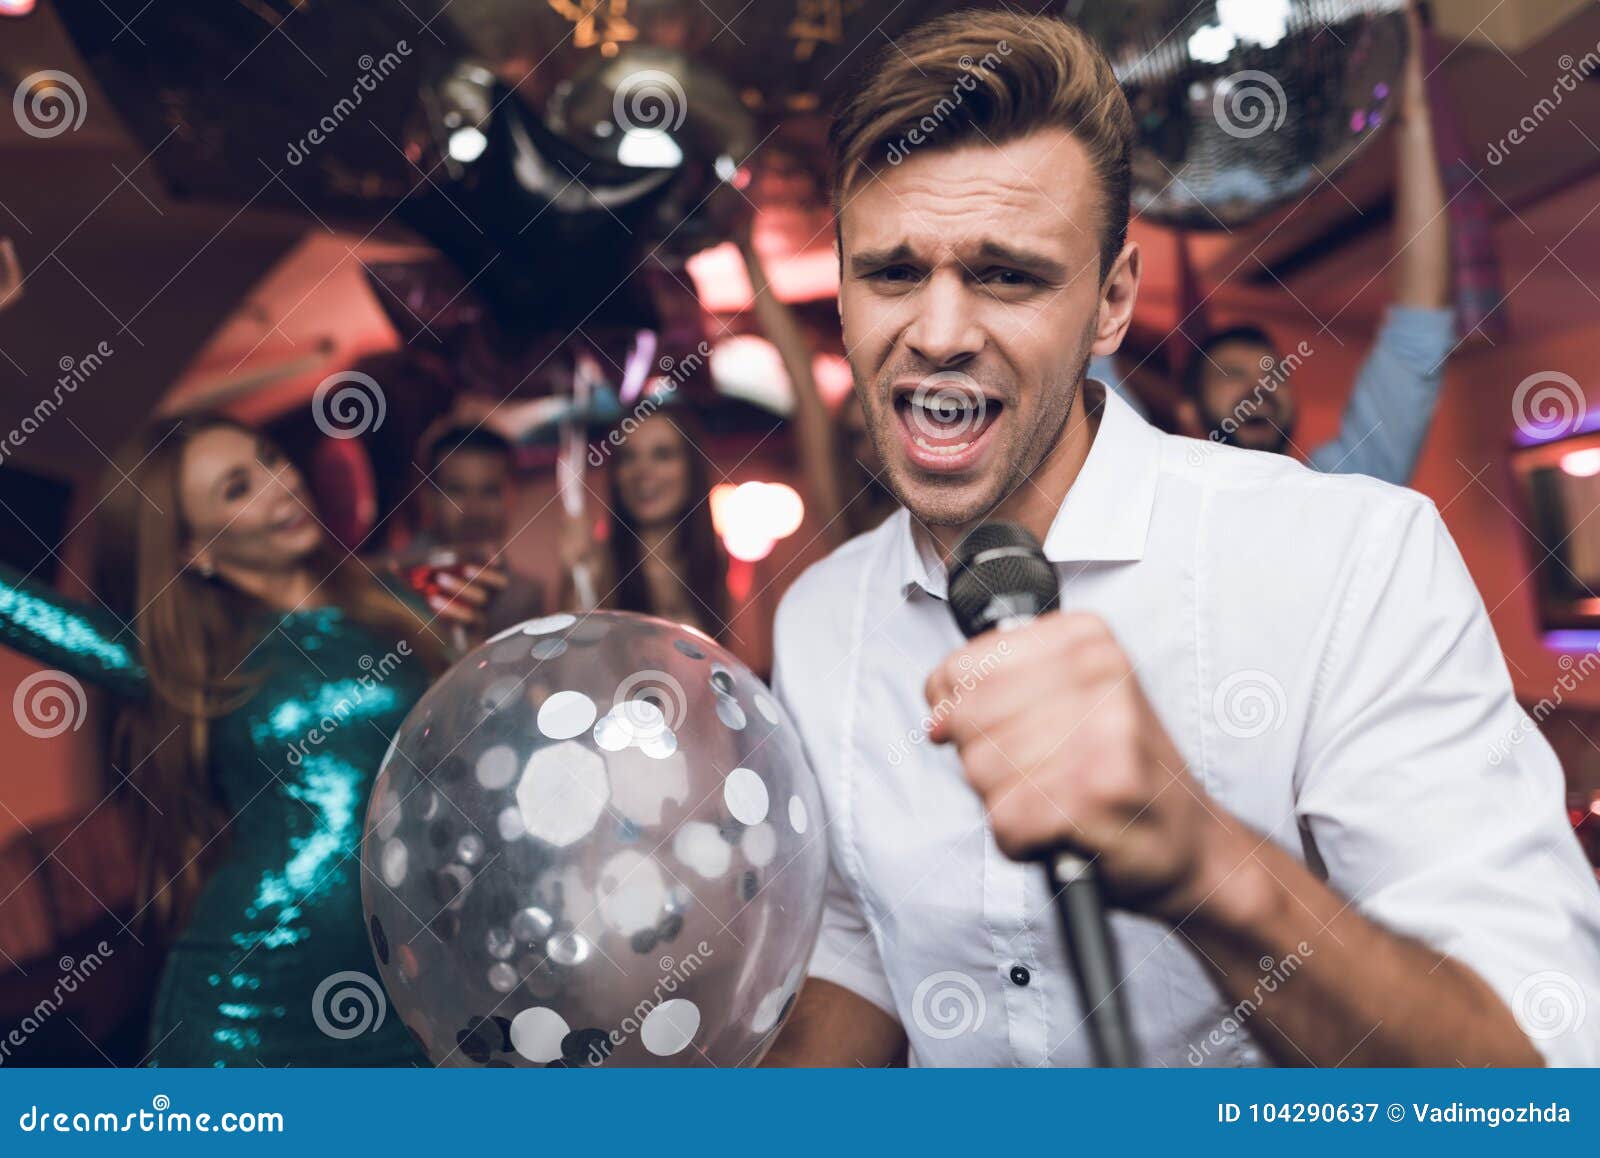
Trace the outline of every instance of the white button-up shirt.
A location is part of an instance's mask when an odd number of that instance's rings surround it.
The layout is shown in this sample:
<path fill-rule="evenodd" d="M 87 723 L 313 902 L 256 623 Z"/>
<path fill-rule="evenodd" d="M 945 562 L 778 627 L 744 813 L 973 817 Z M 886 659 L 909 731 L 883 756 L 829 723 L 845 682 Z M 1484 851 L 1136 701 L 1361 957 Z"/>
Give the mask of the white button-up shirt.
<path fill-rule="evenodd" d="M 1509 676 L 1479 595 L 1432 503 L 1422 495 L 1362 477 L 1320 475 L 1287 458 L 1161 434 L 1113 395 L 1106 399 L 1089 455 L 1042 544 L 1059 575 L 1061 608 L 1101 615 L 1133 662 L 1140 684 L 1196 779 L 1219 804 L 1306 863 L 1367 917 L 1473 967 L 1501 996 L 1551 1064 L 1600 1064 L 1600 891 L 1565 820 L 1562 770 L 1513 697 Z M 945 575 L 936 550 L 903 510 L 806 571 L 787 594 L 777 615 L 775 684 L 801 734 L 826 804 L 831 872 L 823 925 L 809 971 L 873 1001 L 905 1027 L 913 1065 L 1087 1065 L 1091 1052 L 1043 871 L 1000 854 L 953 749 L 928 743 L 924 679 L 962 640 L 945 603 Z M 1265 1060 L 1248 1031 L 1254 1009 L 1327 941 L 1310 922 L 1297 953 L 1262 963 L 1256 1000 L 1232 1005 L 1180 934 L 1148 918 L 1113 914 L 1130 1014 L 1146 1065 L 1243 1065 Z"/>

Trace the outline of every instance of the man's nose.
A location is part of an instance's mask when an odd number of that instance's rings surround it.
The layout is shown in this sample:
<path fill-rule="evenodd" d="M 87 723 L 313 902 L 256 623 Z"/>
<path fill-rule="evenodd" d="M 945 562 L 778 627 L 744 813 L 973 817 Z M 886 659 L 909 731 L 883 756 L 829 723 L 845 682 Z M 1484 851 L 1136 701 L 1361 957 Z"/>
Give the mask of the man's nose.
<path fill-rule="evenodd" d="M 976 356 L 984 345 L 983 332 L 977 321 L 973 306 L 958 273 L 942 272 L 932 277 L 916 301 L 917 317 L 907 331 L 906 340 L 912 352 L 924 361 L 939 368 L 958 366 Z"/>

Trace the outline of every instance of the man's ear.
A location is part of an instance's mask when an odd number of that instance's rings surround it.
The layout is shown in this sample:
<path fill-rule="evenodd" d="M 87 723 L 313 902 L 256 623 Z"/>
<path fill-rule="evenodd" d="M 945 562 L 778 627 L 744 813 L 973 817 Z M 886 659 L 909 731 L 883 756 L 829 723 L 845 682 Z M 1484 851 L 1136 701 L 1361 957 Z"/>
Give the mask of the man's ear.
<path fill-rule="evenodd" d="M 1101 284 L 1094 340 L 1090 352 L 1095 355 L 1110 355 L 1118 349 L 1131 322 L 1142 274 L 1142 255 L 1138 243 L 1130 240 L 1126 242 Z"/>

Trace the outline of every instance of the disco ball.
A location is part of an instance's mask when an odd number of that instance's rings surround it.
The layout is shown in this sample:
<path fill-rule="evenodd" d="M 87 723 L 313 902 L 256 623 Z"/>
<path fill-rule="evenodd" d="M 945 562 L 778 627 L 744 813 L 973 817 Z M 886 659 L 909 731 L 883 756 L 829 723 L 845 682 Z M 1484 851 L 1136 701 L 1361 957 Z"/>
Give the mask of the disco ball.
<path fill-rule="evenodd" d="M 590 61 L 557 86 L 545 111 L 549 128 L 591 155 L 624 169 L 677 171 L 657 205 L 654 233 L 663 240 L 656 246 L 683 258 L 726 239 L 734 222 L 749 205 L 741 193 L 750 176 L 741 166 L 757 145 L 756 123 L 732 87 L 713 70 L 683 53 L 651 46 L 634 46 Z"/>
<path fill-rule="evenodd" d="M 693 629 L 634 614 L 599 612 L 534 619 L 488 641 L 459 661 L 420 700 L 391 743 L 369 804 L 362 846 L 362 893 L 375 955 L 395 1010 L 436 1065 L 451 1066 L 740 1065 L 759 1061 L 792 1005 L 820 920 L 827 860 L 821 800 L 795 730 L 764 685 L 731 655 Z"/>
<path fill-rule="evenodd" d="M 1361 149 L 1388 116 L 1398 88 L 1406 46 L 1404 0 L 1132 0 L 1091 0 L 1080 5 L 1075 18 L 1105 51 L 1127 95 L 1136 123 L 1132 203 L 1135 212 L 1155 222 L 1203 230 L 1230 229 L 1313 191 Z"/>

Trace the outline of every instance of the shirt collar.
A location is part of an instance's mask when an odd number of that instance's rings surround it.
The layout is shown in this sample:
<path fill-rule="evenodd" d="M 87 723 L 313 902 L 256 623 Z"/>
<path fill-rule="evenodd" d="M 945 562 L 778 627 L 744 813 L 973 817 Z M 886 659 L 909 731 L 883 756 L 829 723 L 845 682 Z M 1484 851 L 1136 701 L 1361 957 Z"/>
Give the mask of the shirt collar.
<path fill-rule="evenodd" d="M 1083 466 L 1053 520 L 1042 546 L 1051 563 L 1136 561 L 1143 557 L 1158 482 L 1160 434 L 1126 402 L 1096 380 L 1085 380 L 1085 398 L 1092 406 L 1098 398 L 1102 406 L 1099 424 Z M 916 586 L 942 600 L 946 595 L 946 569 L 930 536 L 913 524 L 908 511 L 901 507 L 891 518 L 890 534 L 898 560 L 898 581 L 902 596 Z"/>

